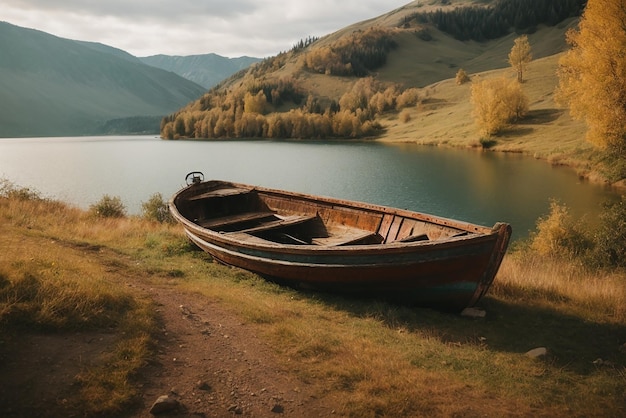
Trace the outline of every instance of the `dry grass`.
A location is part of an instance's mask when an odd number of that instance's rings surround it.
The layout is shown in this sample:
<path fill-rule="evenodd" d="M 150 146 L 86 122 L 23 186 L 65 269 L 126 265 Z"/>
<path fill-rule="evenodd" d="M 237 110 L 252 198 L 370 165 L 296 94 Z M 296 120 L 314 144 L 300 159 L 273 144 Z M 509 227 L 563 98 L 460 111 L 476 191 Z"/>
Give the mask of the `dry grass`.
<path fill-rule="evenodd" d="M 0 325 L 5 341 L 35 332 L 43 332 L 62 335 L 73 332 L 94 332 L 115 333 L 117 341 L 110 351 L 103 353 L 96 363 L 84 368 L 77 378 L 78 392 L 74 391 L 74 396 L 67 399 L 68 404 L 88 415 L 118 413 L 121 408 L 133 401 L 138 389 L 133 382 L 134 375 L 145 363 L 150 354 L 151 335 L 155 329 L 155 314 L 150 302 L 136 294 L 126 284 L 128 278 L 123 257 L 107 249 L 100 237 L 120 240 L 120 227 L 125 222 L 111 223 L 98 221 L 79 210 L 60 203 L 38 199 L 0 198 Z"/>
<path fill-rule="evenodd" d="M 391 305 L 381 302 L 345 299 L 329 295 L 305 294 L 265 283 L 252 274 L 236 270 L 225 272 L 221 266 L 210 266 L 214 279 L 199 283 L 187 275 L 186 287 L 221 302 L 238 312 L 247 322 L 256 324 L 291 371 L 306 381 L 323 381 L 337 401 L 337 414 L 354 417 L 373 416 L 619 416 L 625 407 L 619 395 L 626 389 L 626 357 L 619 345 L 626 342 L 626 319 L 624 315 L 624 274 L 601 274 L 581 288 L 576 283 L 592 276 L 574 276 L 575 266 L 564 264 L 554 270 L 546 269 L 546 263 L 531 263 L 508 256 L 491 296 L 484 303 L 490 319 L 475 321 L 427 310 Z M 546 346 L 550 352 L 546 358 L 535 360 L 525 356 L 525 352 L 538 346 Z M 512 272 L 538 278 L 536 282 L 520 278 L 524 286 L 514 283 Z M 605 367 L 593 363 L 599 358 L 606 360 Z"/>
<path fill-rule="evenodd" d="M 104 356 L 101 363 L 83 371 L 78 377 L 83 405 L 89 405 L 93 413 L 119 411 L 139 389 L 131 378 L 149 357 L 154 308 L 124 284 L 132 280 L 146 283 L 167 282 L 182 292 L 200 293 L 241 317 L 255 329 L 274 349 L 288 371 L 307 381 L 322 382 L 338 416 L 364 417 L 467 416 L 622 416 L 626 407 L 623 396 L 626 389 L 626 351 L 625 277 L 623 273 L 584 273 L 576 266 L 515 254 L 507 256 L 490 296 L 482 303 L 488 314 L 486 320 L 474 320 L 428 310 L 394 305 L 377 301 L 340 298 L 332 295 L 298 292 L 266 282 L 254 274 L 213 264 L 201 253 L 191 251 L 179 228 L 134 218 L 96 219 L 78 210 L 54 202 L 0 198 L 0 272 L 2 276 L 0 326 L 7 330 L 15 302 L 7 299 L 7 283 L 17 283 L 29 274 L 37 278 L 41 286 L 50 289 L 45 299 L 74 292 L 89 300 L 80 316 L 95 318 L 89 322 L 56 320 L 46 322 L 60 332 L 71 326 L 107 327 L 103 319 L 114 318 L 120 341 L 114 350 Z M 538 346 L 548 347 L 547 358 L 531 359 L 523 353 Z M 52 312 L 61 312 L 64 305 L 75 305 L 75 297 L 60 299 Z"/>
<path fill-rule="evenodd" d="M 491 292 L 493 296 L 516 300 L 520 303 L 531 303 L 538 306 L 548 306 L 598 321 L 620 324 L 626 324 L 626 279 L 622 272 L 599 271 L 586 268 L 580 263 L 539 256 L 535 253 L 525 253 L 520 251 L 508 257 L 502 265 L 498 280 Z"/>

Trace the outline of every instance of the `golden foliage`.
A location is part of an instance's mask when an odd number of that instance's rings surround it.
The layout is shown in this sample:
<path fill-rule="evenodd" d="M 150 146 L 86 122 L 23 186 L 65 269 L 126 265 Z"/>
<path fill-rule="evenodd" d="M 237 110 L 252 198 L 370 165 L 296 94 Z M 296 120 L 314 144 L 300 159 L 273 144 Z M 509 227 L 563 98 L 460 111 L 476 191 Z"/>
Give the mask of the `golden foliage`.
<path fill-rule="evenodd" d="M 391 86 L 383 91 L 378 91 L 370 98 L 369 102 L 369 106 L 375 114 L 381 114 L 394 108 L 395 107 L 398 94 L 398 90 L 395 86 Z"/>
<path fill-rule="evenodd" d="M 508 61 L 515 71 L 517 72 L 518 82 L 523 82 L 523 74 L 528 64 L 532 59 L 531 47 L 529 43 L 527 35 L 522 35 L 514 40 L 514 44 L 508 56 Z"/>
<path fill-rule="evenodd" d="M 567 207 L 556 201 L 552 201 L 550 207 L 550 213 L 537 221 L 537 231 L 533 235 L 530 244 L 530 248 L 538 254 L 542 256 L 550 256 L 557 257 L 563 255 L 564 251 L 568 247 L 567 243 L 572 237 L 576 235 L 572 218 Z"/>
<path fill-rule="evenodd" d="M 385 84 L 377 81 L 372 77 L 361 78 L 339 99 L 339 103 L 332 102 L 309 95 L 306 100 L 292 77 L 276 81 L 254 80 L 242 83 L 238 87 L 227 93 L 209 92 L 197 102 L 178 112 L 163 119 L 161 127 L 162 136 L 169 139 L 188 138 L 309 138 L 313 139 L 334 138 L 356 138 L 375 134 L 381 127 L 375 120 L 376 116 L 388 111 L 414 105 L 419 101 L 419 90 L 414 88 L 402 91 L 399 86 Z M 285 111 L 279 111 L 285 107 L 292 107 Z"/>
<path fill-rule="evenodd" d="M 347 74 L 351 73 L 351 67 L 349 63 L 345 64 L 341 63 L 341 57 L 329 47 L 322 47 L 316 48 L 310 52 L 305 57 L 305 63 L 306 67 L 315 72 L 329 75 L 332 74 Z"/>
<path fill-rule="evenodd" d="M 470 79 L 468 75 L 465 70 L 461 68 L 457 71 L 455 79 L 456 80 L 456 84 L 461 85 L 465 83 L 470 81 Z"/>
<path fill-rule="evenodd" d="M 585 120 L 588 128 L 587 140 L 599 146 L 616 148 L 624 155 L 626 147 L 626 54 L 626 0 L 589 0 L 578 30 L 569 30 L 567 38 L 572 47 L 560 60 L 559 77 L 559 85 L 556 98 L 562 104 L 569 106 L 571 113 L 576 119 Z"/>
<path fill-rule="evenodd" d="M 510 80 L 504 77 L 486 80 L 478 80 L 473 83 L 471 90 L 471 100 L 474 106 L 474 113 L 475 119 L 481 134 L 488 136 L 495 135 L 501 132 L 509 123 L 517 120 L 525 116 L 528 111 L 528 99 L 522 90 L 521 85 L 515 80 Z"/>
<path fill-rule="evenodd" d="M 396 102 L 396 107 L 398 110 L 407 107 L 417 105 L 420 99 L 419 92 L 418 88 L 409 88 L 404 91 L 397 97 Z"/>
<path fill-rule="evenodd" d="M 267 103 L 265 95 L 263 91 L 259 90 L 256 96 L 249 92 L 246 92 L 244 98 L 244 113 L 254 113 L 263 114 L 265 110 Z"/>

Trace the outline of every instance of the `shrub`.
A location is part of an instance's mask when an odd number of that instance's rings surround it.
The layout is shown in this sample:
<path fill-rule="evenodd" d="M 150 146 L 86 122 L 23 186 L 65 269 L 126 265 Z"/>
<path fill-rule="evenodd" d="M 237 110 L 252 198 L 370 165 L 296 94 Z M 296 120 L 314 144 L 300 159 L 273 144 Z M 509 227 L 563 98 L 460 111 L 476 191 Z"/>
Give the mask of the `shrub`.
<path fill-rule="evenodd" d="M 0 179 L 0 197 L 25 201 L 30 200 L 43 200 L 39 192 L 26 187 L 19 187 L 14 184 L 6 179 Z"/>
<path fill-rule="evenodd" d="M 399 116 L 401 122 L 406 123 L 408 123 L 411 119 L 411 117 L 410 113 L 408 109 L 403 109 Z"/>
<path fill-rule="evenodd" d="M 497 144 L 497 141 L 490 137 L 481 137 L 479 141 L 480 146 L 484 149 L 489 149 L 493 147 Z"/>
<path fill-rule="evenodd" d="M 537 231 L 531 235 L 530 248 L 540 255 L 545 256 L 560 258 L 564 257 L 571 258 L 584 255 L 592 244 L 590 240 L 580 225 L 573 220 L 567 207 L 554 199 L 550 205 L 550 213 L 546 216 L 539 219 L 537 223 Z"/>
<path fill-rule="evenodd" d="M 376 114 L 381 114 L 396 107 L 396 98 L 398 95 L 397 89 L 395 86 L 391 86 L 382 91 L 377 91 L 369 100 L 369 108 Z"/>
<path fill-rule="evenodd" d="M 169 223 L 174 221 L 169 211 L 167 204 L 160 193 L 154 193 L 147 202 L 142 202 L 142 217 L 148 220 L 155 221 L 161 223 Z"/>
<path fill-rule="evenodd" d="M 591 261 L 601 266 L 626 268 L 626 195 L 622 195 L 622 199 L 616 202 L 606 203 L 600 217 L 601 224 L 594 238 L 595 245 Z"/>
<path fill-rule="evenodd" d="M 396 107 L 398 110 L 407 107 L 416 105 L 420 101 L 419 90 L 416 88 L 410 88 L 405 90 L 397 97 L 396 102 Z"/>
<path fill-rule="evenodd" d="M 456 84 L 460 85 L 470 81 L 470 79 L 467 73 L 463 69 L 459 69 L 456 74 Z"/>
<path fill-rule="evenodd" d="M 108 195 L 104 195 L 101 200 L 96 203 L 91 205 L 89 209 L 90 213 L 98 217 L 109 218 L 118 218 L 126 216 L 126 210 L 124 205 L 119 197 L 112 197 Z"/>
<path fill-rule="evenodd" d="M 475 119 L 481 134 L 487 136 L 495 135 L 501 132 L 509 123 L 520 119 L 525 116 L 528 111 L 528 98 L 523 92 L 520 84 L 515 80 L 508 80 L 503 77 L 501 78 L 478 81 L 474 82 L 471 89 L 471 100 L 474 106 L 474 113 Z"/>

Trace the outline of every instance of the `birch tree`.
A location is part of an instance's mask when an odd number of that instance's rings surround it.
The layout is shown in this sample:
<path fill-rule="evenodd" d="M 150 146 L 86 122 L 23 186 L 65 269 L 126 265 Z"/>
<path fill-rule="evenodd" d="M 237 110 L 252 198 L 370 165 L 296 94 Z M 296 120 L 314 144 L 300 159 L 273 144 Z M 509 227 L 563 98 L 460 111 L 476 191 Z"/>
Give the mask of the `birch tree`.
<path fill-rule="evenodd" d="M 523 83 L 523 75 L 526 69 L 527 65 L 532 59 L 531 47 L 527 36 L 523 35 L 514 40 L 514 44 L 508 56 L 509 62 L 510 64 L 517 73 L 518 82 Z"/>
<path fill-rule="evenodd" d="M 577 30 L 570 30 L 567 35 L 568 42 L 572 47 L 559 61 L 559 83 L 556 96 L 558 102 L 568 106 L 573 117 L 586 122 L 588 129 L 586 139 L 601 147 L 614 149 L 622 158 L 626 157 L 626 0 L 589 0 Z"/>

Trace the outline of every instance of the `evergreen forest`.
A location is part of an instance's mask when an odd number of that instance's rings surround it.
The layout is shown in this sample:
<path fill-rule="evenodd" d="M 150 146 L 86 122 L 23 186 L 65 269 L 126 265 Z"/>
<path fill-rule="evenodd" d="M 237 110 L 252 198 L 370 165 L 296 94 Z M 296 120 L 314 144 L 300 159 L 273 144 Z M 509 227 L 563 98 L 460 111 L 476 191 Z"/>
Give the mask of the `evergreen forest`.
<path fill-rule="evenodd" d="M 511 32 L 524 33 L 533 33 L 539 25 L 553 26 L 568 18 L 581 16 L 588 0 L 499 0 L 491 7 L 481 7 L 477 6 L 448 9 L 439 9 L 433 12 L 418 12 L 408 16 L 402 21 L 402 26 L 406 27 L 416 24 L 430 24 L 460 40 L 467 40 L 484 41 L 499 38 Z"/>

